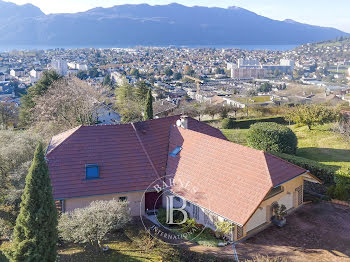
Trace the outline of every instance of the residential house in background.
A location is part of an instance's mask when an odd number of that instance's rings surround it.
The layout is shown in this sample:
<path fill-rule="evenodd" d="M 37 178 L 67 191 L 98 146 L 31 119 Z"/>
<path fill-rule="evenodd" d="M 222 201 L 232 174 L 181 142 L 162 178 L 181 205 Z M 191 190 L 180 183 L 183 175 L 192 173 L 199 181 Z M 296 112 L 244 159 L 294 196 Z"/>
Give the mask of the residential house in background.
<path fill-rule="evenodd" d="M 164 100 L 155 101 L 153 104 L 153 111 L 154 115 L 156 118 L 165 117 L 167 116 L 175 110 L 178 106 L 177 104 L 173 103 L 174 102 L 170 99 L 162 99 Z"/>
<path fill-rule="evenodd" d="M 10 75 L 15 78 L 19 78 L 25 76 L 25 72 L 23 68 L 15 68 L 17 69 L 13 69 L 10 71 Z"/>
<path fill-rule="evenodd" d="M 97 121 L 99 125 L 106 125 L 119 124 L 121 119 L 120 115 L 113 110 L 110 106 L 102 104 L 102 105 L 99 106 L 96 111 L 96 116 L 93 116 Z"/>
<path fill-rule="evenodd" d="M 29 73 L 32 80 L 32 82 L 37 82 L 42 76 L 44 71 L 41 69 L 32 69 Z"/>

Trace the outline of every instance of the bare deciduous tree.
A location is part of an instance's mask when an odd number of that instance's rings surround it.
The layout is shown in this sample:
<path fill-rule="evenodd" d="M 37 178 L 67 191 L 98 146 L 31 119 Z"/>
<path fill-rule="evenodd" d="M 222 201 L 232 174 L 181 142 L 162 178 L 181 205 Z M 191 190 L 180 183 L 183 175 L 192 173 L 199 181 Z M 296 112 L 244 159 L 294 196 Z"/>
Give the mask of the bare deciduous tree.
<path fill-rule="evenodd" d="M 35 106 L 32 111 L 33 119 L 34 122 L 53 122 L 57 125 L 67 129 L 82 124 L 90 125 L 91 124 L 95 124 L 97 119 L 97 109 L 103 98 L 102 92 L 97 90 L 93 87 L 89 86 L 85 81 L 80 80 L 77 78 L 71 78 L 67 79 L 62 79 L 52 84 L 44 95 L 35 99 Z"/>
<path fill-rule="evenodd" d="M 17 121 L 17 116 L 18 116 L 16 107 L 12 104 L 6 103 L 1 103 L 0 101 L 0 127 L 3 129 L 7 129 L 11 122 L 14 126 Z"/>

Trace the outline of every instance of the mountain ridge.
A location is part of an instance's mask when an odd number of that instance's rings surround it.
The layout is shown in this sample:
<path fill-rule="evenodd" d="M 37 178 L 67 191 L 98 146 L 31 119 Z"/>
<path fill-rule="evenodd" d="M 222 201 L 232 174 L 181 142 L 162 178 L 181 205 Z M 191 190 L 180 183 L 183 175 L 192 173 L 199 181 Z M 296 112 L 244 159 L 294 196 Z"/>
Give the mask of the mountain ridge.
<path fill-rule="evenodd" d="M 19 6 L 11 3 L 0 1 L 0 7 L 5 6 L 7 11 L 0 10 L 0 21 L 2 25 L 0 29 L 0 44 L 75 45 L 73 44 L 100 45 L 220 45 L 265 44 L 269 45 L 278 44 L 302 44 L 310 42 L 322 41 L 342 36 L 350 36 L 349 34 L 334 28 L 309 25 L 290 20 L 280 21 L 271 19 L 239 7 L 220 8 L 216 7 L 203 7 L 199 6 L 189 7 L 174 3 L 167 5 L 131 4 L 123 5 L 118 5 L 108 8 L 97 7 L 84 12 L 64 14 L 45 14 L 38 8 L 30 4 Z"/>

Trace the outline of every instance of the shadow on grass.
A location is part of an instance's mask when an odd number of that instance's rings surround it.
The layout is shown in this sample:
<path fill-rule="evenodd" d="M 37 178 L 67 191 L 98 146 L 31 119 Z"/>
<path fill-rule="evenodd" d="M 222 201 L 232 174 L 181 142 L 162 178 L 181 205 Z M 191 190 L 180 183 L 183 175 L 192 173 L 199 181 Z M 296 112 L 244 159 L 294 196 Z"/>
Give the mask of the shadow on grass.
<path fill-rule="evenodd" d="M 149 256 L 146 254 L 132 250 L 128 250 L 128 252 L 133 252 L 133 254 L 124 254 L 119 251 L 112 249 L 105 253 L 98 253 L 94 252 L 84 251 L 74 254 L 60 254 L 59 257 L 59 261 L 66 262 L 102 262 L 123 262 L 121 261 L 130 262 L 149 261 L 153 261 L 153 259 Z"/>
<path fill-rule="evenodd" d="M 299 148 L 297 152 L 297 156 L 298 156 L 311 159 L 316 161 L 323 162 L 349 162 L 350 165 L 350 150 L 344 149 L 324 148 L 308 147 L 306 148 Z"/>

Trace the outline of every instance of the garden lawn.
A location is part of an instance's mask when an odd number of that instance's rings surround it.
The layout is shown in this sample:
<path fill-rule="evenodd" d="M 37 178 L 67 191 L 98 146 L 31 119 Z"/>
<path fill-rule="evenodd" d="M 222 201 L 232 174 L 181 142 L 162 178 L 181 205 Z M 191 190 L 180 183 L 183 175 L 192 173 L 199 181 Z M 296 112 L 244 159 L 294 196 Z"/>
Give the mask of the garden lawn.
<path fill-rule="evenodd" d="M 225 241 L 216 238 L 213 231 L 211 229 L 207 228 L 197 236 L 198 232 L 195 232 L 195 234 L 190 235 L 189 238 L 191 241 L 203 246 L 213 247 L 217 247 L 220 242 L 224 242 Z M 195 236 L 195 238 L 192 237 Z"/>
<path fill-rule="evenodd" d="M 253 96 L 255 97 L 250 97 L 248 101 L 249 104 L 261 103 L 265 103 L 271 101 L 271 100 L 270 96 Z M 232 99 L 236 101 L 244 104 L 247 103 L 247 98 L 243 97 L 233 97 Z"/>
<path fill-rule="evenodd" d="M 247 141 L 246 137 L 248 132 L 248 129 L 221 129 L 222 133 L 226 136 L 226 138 L 232 142 L 243 145 L 247 146 Z"/>
<path fill-rule="evenodd" d="M 338 133 L 331 130 L 332 124 L 328 124 L 326 125 L 313 127 L 311 131 L 305 126 L 302 127 L 290 126 L 297 136 L 298 140 L 298 147 L 297 156 L 317 161 L 324 164 L 333 166 L 344 167 L 350 167 L 350 140 Z M 235 129 L 229 130 L 222 130 L 223 134 L 231 141 L 238 144 L 247 145 L 246 136 L 249 129 Z"/>
<path fill-rule="evenodd" d="M 141 225 L 137 222 L 129 225 L 123 232 L 117 232 L 110 235 L 104 243 L 109 246 L 110 250 L 104 253 L 96 253 L 92 248 L 83 249 L 83 245 L 79 245 L 66 243 L 58 247 L 58 261 L 63 262 L 147 262 L 160 262 L 203 261 L 213 262 L 216 261 L 233 261 L 230 259 L 216 258 L 212 255 L 190 251 L 186 245 L 182 246 L 174 246 L 163 242 L 159 240 L 152 240 Z M 9 248 L 10 246 L 9 242 L 4 242 L 0 247 L 0 262 L 8 262 L 8 260 L 3 256 L 1 251 Z"/>
<path fill-rule="evenodd" d="M 346 167 L 350 168 L 350 138 L 347 139 L 343 136 L 338 133 L 331 130 L 332 124 L 320 126 L 315 127 L 310 130 L 306 127 L 292 127 L 298 138 L 298 147 L 297 156 L 298 156 L 314 160 L 323 163 L 323 164 L 341 167 Z"/>

